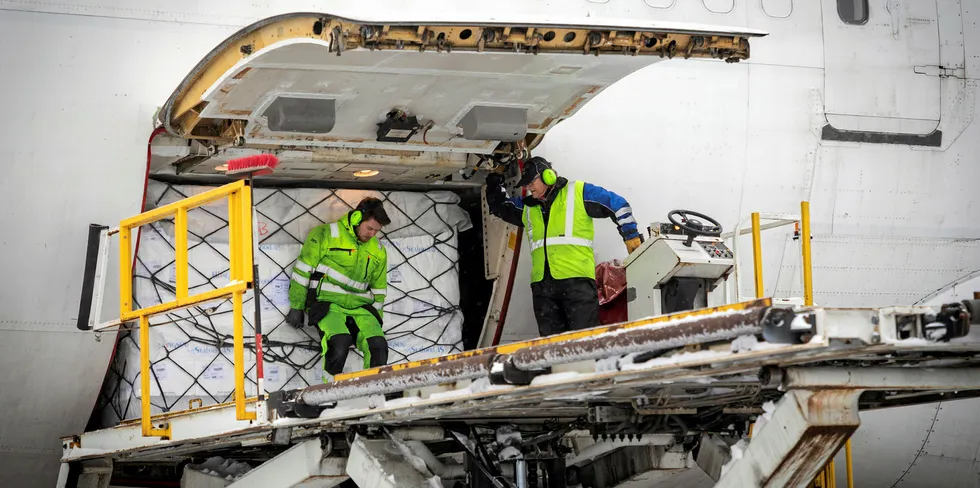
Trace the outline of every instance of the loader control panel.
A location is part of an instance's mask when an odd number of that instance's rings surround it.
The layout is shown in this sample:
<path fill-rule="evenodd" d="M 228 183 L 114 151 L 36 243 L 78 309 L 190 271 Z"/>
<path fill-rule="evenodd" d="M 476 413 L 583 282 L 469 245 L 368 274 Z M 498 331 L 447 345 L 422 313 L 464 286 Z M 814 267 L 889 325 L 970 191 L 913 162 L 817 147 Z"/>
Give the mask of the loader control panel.
<path fill-rule="evenodd" d="M 733 254 L 732 252 L 724 243 L 716 242 L 696 241 L 707 253 L 710 258 L 733 259 Z"/>
<path fill-rule="evenodd" d="M 679 226 L 666 222 L 661 223 L 653 223 L 648 229 L 649 236 L 652 237 L 659 235 L 685 235 L 685 232 Z"/>

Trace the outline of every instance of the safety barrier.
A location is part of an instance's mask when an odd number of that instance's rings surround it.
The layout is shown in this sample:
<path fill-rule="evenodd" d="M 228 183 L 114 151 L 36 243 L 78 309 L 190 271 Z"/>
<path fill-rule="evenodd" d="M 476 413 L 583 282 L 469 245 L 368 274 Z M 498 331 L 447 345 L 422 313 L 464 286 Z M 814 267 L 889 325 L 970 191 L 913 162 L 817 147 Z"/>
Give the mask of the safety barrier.
<path fill-rule="evenodd" d="M 796 232 L 800 236 L 801 244 L 804 302 L 804 306 L 813 306 L 812 261 L 810 215 L 808 201 L 801 201 L 800 215 L 786 214 L 764 214 L 757 212 L 751 214 L 751 229 L 741 229 L 744 219 L 738 223 L 735 230 L 725 234 L 724 238 L 733 238 L 733 249 L 736 255 L 736 299 L 739 300 L 739 278 L 737 254 L 737 236 L 751 232 L 752 238 L 755 296 L 760 297 L 764 296 L 762 257 L 761 231 L 792 224 L 797 225 Z M 829 488 L 836 488 L 836 470 L 835 463 L 832 459 L 811 484 L 812 487 Z M 853 488 L 853 476 L 851 446 L 851 442 L 849 438 L 845 444 L 845 455 L 847 475 L 847 488 Z M 763 220 L 771 221 L 762 225 Z"/>
<path fill-rule="evenodd" d="M 83 293 L 78 321 L 78 329 L 100 331 L 135 321 L 139 323 L 141 395 L 141 423 L 143 436 L 171 438 L 171 431 L 168 422 L 155 428 L 151 414 L 150 333 L 151 317 L 216 300 L 231 298 L 233 309 L 233 327 L 235 391 L 234 399 L 237 420 L 256 420 L 256 411 L 246 411 L 243 322 L 242 308 L 243 296 L 253 285 L 253 239 L 251 191 L 245 180 L 240 180 L 122 220 L 117 230 L 94 224 L 90 229 Z M 189 294 L 188 231 L 188 211 L 226 198 L 228 202 L 229 230 L 229 283 L 224 286 L 193 295 Z M 133 310 L 133 230 L 165 219 L 173 219 L 174 229 L 175 268 L 174 272 L 175 298 L 169 301 Z M 119 234 L 119 273 L 120 311 L 118 319 L 99 324 L 109 236 Z"/>
<path fill-rule="evenodd" d="M 150 321 L 151 316 L 176 310 L 217 299 L 231 297 L 233 306 L 234 334 L 233 332 L 236 418 L 240 420 L 255 420 L 256 414 L 245 409 L 243 326 L 242 301 L 243 295 L 252 285 L 253 278 L 252 255 L 252 227 L 251 196 L 243 179 L 121 221 L 119 229 L 120 239 L 120 318 L 123 322 L 138 319 L 140 323 L 140 347 L 142 430 L 144 436 L 156 436 L 171 437 L 169 424 L 160 430 L 151 426 L 150 397 Z M 188 246 L 187 211 L 216 201 L 228 197 L 230 269 L 230 283 L 223 287 L 194 295 L 188 295 Z M 176 298 L 171 301 L 135 310 L 132 309 L 132 253 L 131 238 L 133 229 L 170 217 L 174 217 L 175 233 L 175 265 Z"/>
<path fill-rule="evenodd" d="M 384 304 L 384 331 L 389 344 L 389 364 L 461 352 L 463 315 L 460 305 L 458 238 L 473 224 L 453 193 L 259 187 L 253 189 L 252 202 L 255 212 L 253 233 L 259 252 L 253 251 L 259 272 L 254 275 L 255 288 L 243 295 L 244 321 L 245 391 L 251 400 L 257 391 L 267 394 L 281 390 L 300 389 L 323 382 L 321 344 L 314 327 L 295 328 L 287 324 L 289 276 L 305 239 L 314 227 L 337 220 L 367 195 L 382 199 L 392 221 L 379 238 L 387 250 L 389 275 L 388 294 Z M 151 320 L 152 344 L 150 380 L 153 387 L 151 405 L 154 414 L 184 410 L 190 399 L 200 398 L 205 407 L 234 401 L 232 301 L 211 302 L 157 316 Z M 224 201 L 188 211 L 190 294 L 216 289 L 228 284 L 228 218 Z M 138 249 L 134 259 L 133 288 L 134 309 L 174 299 L 175 223 L 172 218 L 141 227 Z M 96 407 L 102 428 L 140 417 L 139 334 L 135 327 L 118 335 L 116 354 L 110 365 Z M 150 210 L 215 188 L 211 186 L 187 185 L 150 180 L 145 210 Z M 255 324 L 261 322 L 264 383 L 259 388 Z M 347 368 L 360 369 L 361 351 L 352 350 Z M 261 320 L 255 320 L 251 312 L 257 300 L 261 305 Z M 112 316 L 119 307 L 112 303 Z"/>

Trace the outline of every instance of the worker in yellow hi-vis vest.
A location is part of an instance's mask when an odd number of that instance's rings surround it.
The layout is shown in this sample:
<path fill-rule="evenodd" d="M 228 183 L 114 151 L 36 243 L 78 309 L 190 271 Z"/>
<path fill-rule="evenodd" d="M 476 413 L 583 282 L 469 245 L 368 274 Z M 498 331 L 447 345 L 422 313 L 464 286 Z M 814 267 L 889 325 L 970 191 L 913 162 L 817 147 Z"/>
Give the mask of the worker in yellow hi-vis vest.
<path fill-rule="evenodd" d="M 333 375 L 342 373 L 351 344 L 364 354 L 364 368 L 382 366 L 387 363 L 388 347 L 383 331 L 383 305 L 387 291 L 387 261 L 386 250 L 375 235 L 390 221 L 381 200 L 369 197 L 362 200 L 355 209 L 349 212 L 338 221 L 316 227 L 309 234 L 295 263 L 291 277 L 289 295 L 291 309 L 285 321 L 296 328 L 304 327 L 304 312 L 311 326 L 318 327 L 320 333 L 325 383 Z"/>
<path fill-rule="evenodd" d="M 503 176 L 492 172 L 487 178 L 486 198 L 491 212 L 507 222 L 524 228 L 529 244 L 532 261 L 531 284 L 534 311 L 541 336 L 599 326 L 599 305 L 595 279 L 595 260 L 593 246 L 593 218 L 609 218 L 615 222 L 630 254 L 642 243 L 631 208 L 624 198 L 604 188 L 580 181 L 571 182 L 557 174 L 548 161 L 541 157 L 534 157 L 526 162 L 518 186 L 526 188 L 531 195 L 524 198 L 510 198 L 502 186 Z"/>

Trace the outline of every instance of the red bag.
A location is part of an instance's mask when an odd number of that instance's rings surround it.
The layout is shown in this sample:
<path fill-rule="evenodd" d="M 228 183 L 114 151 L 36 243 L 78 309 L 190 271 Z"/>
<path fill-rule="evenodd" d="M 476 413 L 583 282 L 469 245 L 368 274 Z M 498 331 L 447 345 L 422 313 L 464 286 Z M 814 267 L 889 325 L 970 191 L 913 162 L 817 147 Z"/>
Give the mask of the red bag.
<path fill-rule="evenodd" d="M 619 259 L 599 263 L 596 267 L 596 280 L 599 302 L 599 317 L 601 325 L 620 323 L 628 321 L 628 310 L 625 291 L 626 287 L 626 272 Z"/>

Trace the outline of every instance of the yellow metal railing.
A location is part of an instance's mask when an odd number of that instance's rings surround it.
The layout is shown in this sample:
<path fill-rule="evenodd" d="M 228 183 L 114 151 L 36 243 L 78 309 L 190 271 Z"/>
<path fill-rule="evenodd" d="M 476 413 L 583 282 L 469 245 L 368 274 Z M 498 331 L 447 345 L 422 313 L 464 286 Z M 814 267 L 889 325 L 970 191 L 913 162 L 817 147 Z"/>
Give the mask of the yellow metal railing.
<path fill-rule="evenodd" d="M 801 212 L 799 216 L 782 214 L 766 218 L 778 221 L 764 226 L 760 224 L 764 215 L 757 212 L 751 214 L 751 228 L 753 251 L 755 293 L 757 298 L 764 295 L 762 256 L 761 231 L 766 229 L 794 223 L 802 225 L 802 265 L 804 296 L 804 305 L 813 306 L 812 271 L 812 264 L 810 234 L 809 202 L 803 201 L 801 205 Z M 739 234 L 744 233 L 737 230 L 730 235 L 736 239 Z"/>
<path fill-rule="evenodd" d="M 120 322 L 139 320 L 141 384 L 141 419 L 143 436 L 159 436 L 169 438 L 171 433 L 169 423 L 158 429 L 152 425 L 150 406 L 150 316 L 182 309 L 212 300 L 231 297 L 233 305 L 233 328 L 236 419 L 241 420 L 256 420 L 256 413 L 247 411 L 244 375 L 244 349 L 242 303 L 243 295 L 253 282 L 251 194 L 244 180 L 228 184 L 121 221 L 119 229 L 120 241 Z M 133 310 L 132 289 L 132 231 L 138 227 L 174 217 L 175 235 L 175 276 L 176 284 L 175 299 L 168 302 Z M 230 257 L 229 261 L 230 281 L 226 286 L 189 296 L 188 273 L 188 211 L 224 199 L 228 199 L 229 241 Z"/>
<path fill-rule="evenodd" d="M 803 276 L 804 306 L 813 306 L 812 261 L 810 209 L 808 201 L 802 201 L 800 214 L 796 223 L 801 225 L 802 272 Z M 782 216 L 773 219 L 781 222 L 765 226 L 761 225 L 762 215 L 757 212 L 751 214 L 751 227 L 753 254 L 755 294 L 756 298 L 764 296 L 761 237 L 761 231 L 766 228 L 771 228 L 793 222 L 793 219 Z M 836 488 L 836 471 L 835 462 L 831 460 L 810 485 L 822 488 Z M 851 443 L 849 438 L 845 445 L 845 454 L 847 478 L 847 488 L 854 488 Z M 732 236 L 737 239 L 740 229 L 736 229 Z"/>

